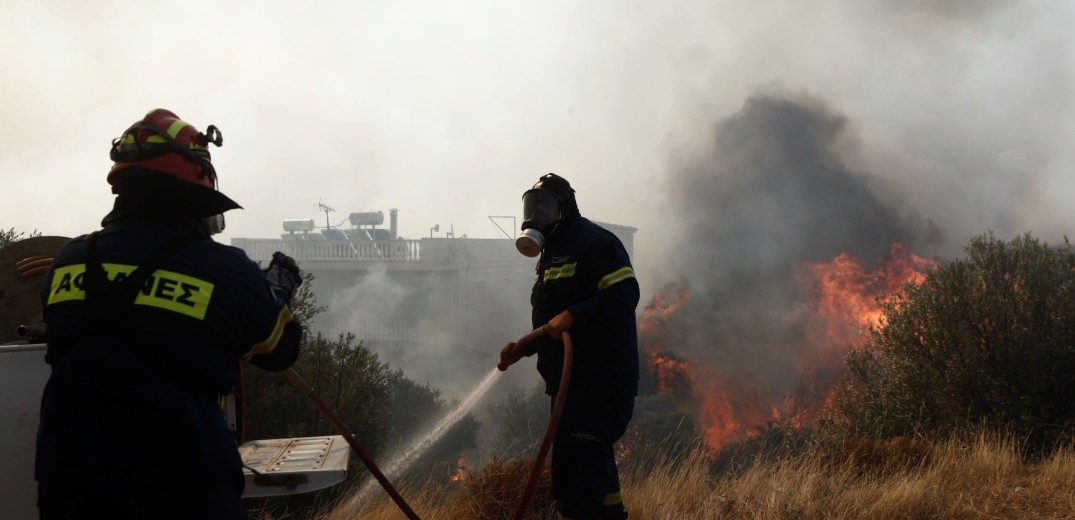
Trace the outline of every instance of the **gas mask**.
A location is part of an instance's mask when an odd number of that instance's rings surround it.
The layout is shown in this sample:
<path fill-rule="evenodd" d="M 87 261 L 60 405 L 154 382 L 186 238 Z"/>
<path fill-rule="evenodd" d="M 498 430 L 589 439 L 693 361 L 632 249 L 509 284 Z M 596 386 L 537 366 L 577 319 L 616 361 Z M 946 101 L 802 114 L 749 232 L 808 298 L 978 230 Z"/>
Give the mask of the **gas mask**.
<path fill-rule="evenodd" d="M 561 218 L 561 209 L 559 199 L 554 193 L 548 190 L 538 188 L 529 190 L 523 194 L 523 220 L 520 233 L 516 240 L 516 246 L 520 253 L 528 257 L 537 257 L 546 245 L 547 237 L 552 234 L 559 223 Z"/>
<path fill-rule="evenodd" d="M 209 235 L 215 235 L 221 233 L 225 228 L 225 218 L 223 213 L 218 213 L 203 218 L 203 222 Z M 204 176 L 208 177 L 212 185 L 212 189 L 219 194 L 219 182 L 215 170 L 211 164 L 207 164 L 202 170 Z"/>
<path fill-rule="evenodd" d="M 209 235 L 217 235 L 225 229 L 225 219 L 223 214 L 217 214 L 202 218 Z"/>

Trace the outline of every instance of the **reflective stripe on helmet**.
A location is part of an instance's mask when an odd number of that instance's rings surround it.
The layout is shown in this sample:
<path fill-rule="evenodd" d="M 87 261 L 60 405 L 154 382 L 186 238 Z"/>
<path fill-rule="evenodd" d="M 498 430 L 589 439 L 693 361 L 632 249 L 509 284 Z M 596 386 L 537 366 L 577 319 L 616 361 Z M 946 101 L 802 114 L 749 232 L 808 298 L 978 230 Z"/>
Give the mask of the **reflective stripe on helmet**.
<path fill-rule="evenodd" d="M 216 189 L 216 175 L 208 148 L 209 142 L 219 146 L 223 143 L 219 131 L 213 124 L 208 127 L 208 135 L 200 132 L 192 125 L 166 109 L 155 109 L 146 114 L 144 118 L 130 126 L 119 139 L 113 141 L 113 147 L 110 154 L 114 163 L 108 177 L 108 183 L 115 185 L 117 181 L 116 172 L 134 166 L 164 171 L 175 175 L 184 181 Z"/>
<path fill-rule="evenodd" d="M 201 145 L 198 141 L 197 130 L 191 125 L 185 121 L 176 119 L 167 129 L 163 130 L 164 133 L 177 143 L 179 147 L 183 147 L 183 143 L 178 142 L 179 135 L 185 128 L 189 128 L 195 134 L 187 145 L 191 150 L 206 151 L 206 147 Z M 121 138 L 119 142 L 120 145 L 137 145 L 136 138 L 137 134 L 144 131 L 153 131 L 145 126 L 136 126 L 129 129 Z M 170 140 L 163 135 L 154 133 L 142 139 L 142 144 L 167 144 Z M 155 128 L 160 128 L 150 123 L 146 126 L 151 126 Z"/>

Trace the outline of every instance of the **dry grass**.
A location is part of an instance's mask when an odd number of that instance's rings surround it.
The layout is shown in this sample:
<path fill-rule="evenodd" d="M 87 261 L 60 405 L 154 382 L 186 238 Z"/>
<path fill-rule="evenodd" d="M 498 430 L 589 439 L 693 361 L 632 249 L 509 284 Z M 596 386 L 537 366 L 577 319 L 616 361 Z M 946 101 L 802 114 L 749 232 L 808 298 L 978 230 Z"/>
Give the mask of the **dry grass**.
<path fill-rule="evenodd" d="M 677 463 L 666 462 L 647 469 L 622 467 L 624 495 L 633 520 L 780 519 L 1075 519 L 1075 451 L 1065 450 L 1037 463 L 1021 460 L 1015 441 L 982 434 L 971 442 L 948 441 L 936 444 L 910 439 L 848 442 L 837 448 L 774 462 L 750 465 L 730 473 L 712 474 L 707 460 L 699 453 Z M 494 461 L 464 484 L 450 490 L 430 488 L 400 490 L 422 520 L 510 519 L 529 470 L 529 461 Z M 382 492 L 379 498 L 356 512 L 335 512 L 316 517 L 320 520 L 393 520 L 406 518 Z M 527 519 L 547 519 L 553 503 L 547 474 L 533 501 Z"/>
<path fill-rule="evenodd" d="M 533 465 L 533 460 L 521 460 L 505 461 L 494 459 L 465 481 L 446 490 L 435 486 L 401 486 L 399 492 L 406 502 L 422 520 L 491 519 L 509 519 L 513 517 Z M 340 506 L 316 519 L 321 520 L 396 520 L 407 518 L 384 491 L 379 491 L 366 502 L 357 506 Z M 524 516 L 525 520 L 546 520 L 554 510 L 552 486 L 547 467 L 540 477 Z"/>

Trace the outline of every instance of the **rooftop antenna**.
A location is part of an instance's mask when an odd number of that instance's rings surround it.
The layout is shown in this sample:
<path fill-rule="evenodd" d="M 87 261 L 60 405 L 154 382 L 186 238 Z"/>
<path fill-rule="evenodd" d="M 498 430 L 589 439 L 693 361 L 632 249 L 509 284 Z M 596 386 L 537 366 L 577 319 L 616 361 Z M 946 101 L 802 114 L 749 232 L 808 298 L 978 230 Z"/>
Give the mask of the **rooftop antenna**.
<path fill-rule="evenodd" d="M 322 202 L 322 199 L 319 199 L 318 205 L 319 211 L 323 211 L 325 213 L 326 221 L 326 229 L 332 229 L 329 220 L 329 212 L 333 212 L 335 210 Z"/>
<path fill-rule="evenodd" d="M 488 218 L 494 226 L 499 232 L 499 233 L 504 235 L 504 238 L 512 238 L 511 234 L 503 229 L 503 227 L 498 223 L 496 219 L 511 219 L 512 223 L 512 229 L 515 229 L 516 216 L 489 216 Z"/>

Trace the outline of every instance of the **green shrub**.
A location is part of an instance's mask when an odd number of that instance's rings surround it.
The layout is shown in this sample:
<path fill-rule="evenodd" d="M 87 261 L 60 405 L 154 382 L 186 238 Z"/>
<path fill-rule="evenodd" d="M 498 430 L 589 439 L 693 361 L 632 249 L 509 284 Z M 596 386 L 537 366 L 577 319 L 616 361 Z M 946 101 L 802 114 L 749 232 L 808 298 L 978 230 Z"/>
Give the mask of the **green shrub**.
<path fill-rule="evenodd" d="M 512 387 L 505 395 L 503 401 L 496 402 L 487 409 L 496 432 L 491 443 L 490 452 L 492 456 L 510 460 L 535 457 L 543 440 L 551 415 L 551 398 L 544 393 L 544 384 L 540 383 L 526 392 L 519 387 Z"/>
<path fill-rule="evenodd" d="M 7 230 L 0 229 L 0 248 L 15 242 L 28 238 L 32 238 L 37 236 L 41 236 L 41 233 L 36 230 L 32 231 L 28 236 L 25 232 L 17 231 L 12 227 Z"/>
<path fill-rule="evenodd" d="M 1051 247 L 1027 235 L 1005 243 L 989 234 L 973 238 L 965 248 L 966 257 L 935 267 L 920 286 L 907 285 L 904 293 L 887 297 L 883 303 L 883 319 L 863 349 L 851 351 L 846 361 L 850 372 L 849 384 L 837 393 L 835 423 L 852 436 L 877 437 L 943 434 L 981 425 L 1010 431 L 1024 440 L 1024 450 L 1029 453 L 1047 451 L 1072 432 L 1075 421 L 1075 254 L 1066 238 L 1063 246 Z"/>
<path fill-rule="evenodd" d="M 301 353 L 293 368 L 315 391 L 317 395 L 350 432 L 366 452 L 375 458 L 384 448 L 389 410 L 387 404 L 391 372 L 387 364 L 379 362 L 378 357 L 360 344 L 354 344 L 354 335 L 339 336 L 334 341 L 319 334 L 304 339 Z M 338 431 L 301 391 L 279 374 L 247 367 L 244 371 L 246 403 L 246 440 L 336 435 Z M 267 513 L 280 517 L 301 511 L 313 511 L 319 504 L 333 501 L 340 491 L 350 488 L 349 484 L 369 474 L 356 456 L 351 456 L 346 483 L 316 492 L 261 499 L 247 499 L 246 504 L 251 517 Z"/>

